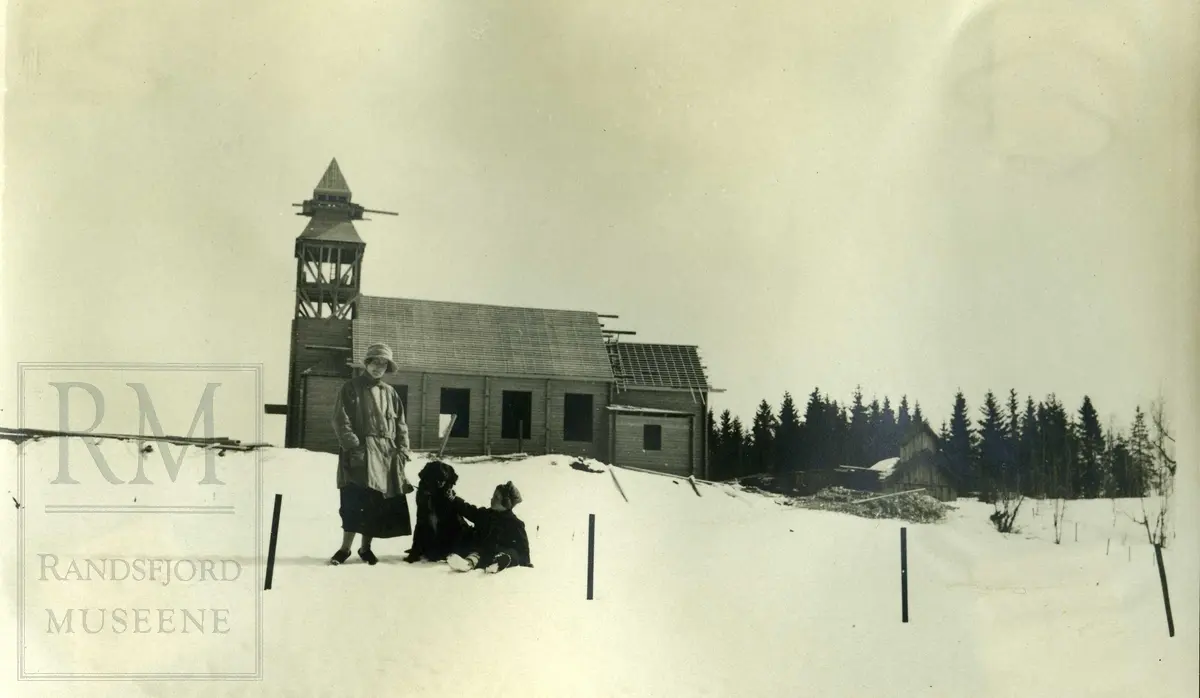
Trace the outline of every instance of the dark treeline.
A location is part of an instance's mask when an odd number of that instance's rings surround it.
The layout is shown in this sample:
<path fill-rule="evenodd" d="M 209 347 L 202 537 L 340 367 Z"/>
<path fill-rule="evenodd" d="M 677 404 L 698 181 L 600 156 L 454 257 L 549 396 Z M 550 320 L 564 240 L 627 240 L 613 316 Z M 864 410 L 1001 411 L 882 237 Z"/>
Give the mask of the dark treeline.
<path fill-rule="evenodd" d="M 849 404 L 840 404 L 816 388 L 801 408 L 787 392 L 777 410 L 764 399 L 748 427 L 726 409 L 718 416 L 708 413 L 711 472 L 716 480 L 758 475 L 788 476 L 795 472 L 844 465 L 868 467 L 884 459 L 899 456 L 902 439 L 917 424 L 928 424 L 939 436 L 939 445 L 963 494 L 977 494 L 990 499 L 999 492 L 1018 492 L 1031 497 L 1091 498 L 1144 496 L 1156 487 L 1152 437 L 1146 415 L 1139 406 L 1128 429 L 1103 426 L 1091 398 L 1085 396 L 1078 408 L 1070 410 L 1053 394 L 1036 402 L 1029 396 L 1022 402 L 1014 390 L 1003 400 L 990 391 L 973 415 L 961 390 L 953 399 L 950 419 L 933 427 L 917 402 L 904 395 L 895 407 L 887 397 L 865 402 L 861 389 L 856 389 Z"/>

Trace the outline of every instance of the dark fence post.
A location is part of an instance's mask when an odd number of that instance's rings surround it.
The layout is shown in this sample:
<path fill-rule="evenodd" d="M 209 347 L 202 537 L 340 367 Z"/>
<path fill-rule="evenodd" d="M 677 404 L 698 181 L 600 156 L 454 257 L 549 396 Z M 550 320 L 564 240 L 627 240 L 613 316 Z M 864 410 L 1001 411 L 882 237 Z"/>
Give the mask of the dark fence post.
<path fill-rule="evenodd" d="M 901 573 L 902 615 L 902 623 L 909 623 L 908 595 L 907 566 L 907 554 L 906 527 L 901 527 L 900 533 Z"/>
<path fill-rule="evenodd" d="M 594 586 L 594 559 L 595 537 L 595 514 L 589 514 L 588 553 L 587 586 L 587 600 L 593 600 Z"/>
<path fill-rule="evenodd" d="M 1164 564 L 1161 549 L 1161 543 L 1156 543 L 1155 548 L 1157 563 L 1159 571 L 1163 594 L 1169 633 L 1169 637 L 1174 637 L 1174 629 L 1173 618 L 1170 603 L 1168 587 Z"/>
<path fill-rule="evenodd" d="M 273 516 L 268 555 L 264 590 L 268 590 L 272 589 L 273 571 L 276 552 L 282 500 L 282 495 L 277 493 L 275 496 Z"/>

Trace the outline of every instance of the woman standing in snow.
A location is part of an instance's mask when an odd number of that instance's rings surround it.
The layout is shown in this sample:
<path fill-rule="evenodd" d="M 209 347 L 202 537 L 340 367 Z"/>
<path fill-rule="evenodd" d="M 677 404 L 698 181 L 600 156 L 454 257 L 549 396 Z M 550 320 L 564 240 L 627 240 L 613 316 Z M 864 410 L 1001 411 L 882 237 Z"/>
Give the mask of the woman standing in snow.
<path fill-rule="evenodd" d="M 389 347 L 383 344 L 375 344 L 369 347 L 363 361 L 366 371 L 346 382 L 339 391 L 333 412 L 333 427 L 341 449 L 337 473 L 343 534 L 342 544 L 329 561 L 336 566 L 349 558 L 355 534 L 362 534 L 362 544 L 358 551 L 359 558 L 372 565 L 379 562 L 370 547 L 374 538 L 389 538 L 412 535 L 412 529 L 406 495 L 413 490 L 403 468 L 410 457 L 408 431 L 403 404 L 394 388 L 382 380 L 384 374 L 398 370 Z"/>

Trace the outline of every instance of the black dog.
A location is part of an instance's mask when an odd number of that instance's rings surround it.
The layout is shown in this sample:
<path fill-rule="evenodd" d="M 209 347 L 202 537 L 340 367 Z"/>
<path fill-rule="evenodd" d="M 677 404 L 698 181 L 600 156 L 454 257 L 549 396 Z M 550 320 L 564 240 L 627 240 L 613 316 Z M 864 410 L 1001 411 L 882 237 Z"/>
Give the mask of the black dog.
<path fill-rule="evenodd" d="M 459 478 L 453 467 L 441 461 L 431 461 L 423 467 L 418 477 L 419 481 L 415 496 L 416 502 L 416 521 L 413 531 L 413 544 L 405 558 L 406 562 L 412 563 L 422 559 L 430 561 L 443 561 L 467 540 L 471 532 L 469 523 L 460 515 L 455 512 L 451 503 L 454 486 Z"/>

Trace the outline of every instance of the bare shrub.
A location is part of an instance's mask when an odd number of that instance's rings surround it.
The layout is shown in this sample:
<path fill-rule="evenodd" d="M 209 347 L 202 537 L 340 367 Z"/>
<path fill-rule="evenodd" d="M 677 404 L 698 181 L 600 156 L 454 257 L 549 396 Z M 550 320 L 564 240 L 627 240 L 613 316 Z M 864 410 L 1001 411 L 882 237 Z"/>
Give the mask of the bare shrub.
<path fill-rule="evenodd" d="M 1015 486 L 1010 486 L 1006 476 L 997 489 L 995 498 L 993 502 L 994 510 L 989 518 L 999 533 L 1014 533 L 1014 525 L 1021 506 L 1025 498 L 1021 491 L 1019 479 Z"/>
<path fill-rule="evenodd" d="M 1062 536 L 1062 526 L 1067 506 L 1067 499 L 1061 490 L 1058 495 L 1054 500 L 1053 519 L 1055 538 L 1055 544 L 1061 544 Z"/>
<path fill-rule="evenodd" d="M 1166 549 L 1171 530 L 1170 523 L 1171 503 L 1177 464 L 1174 455 L 1175 440 L 1171 434 L 1165 411 L 1164 399 L 1160 397 L 1151 405 L 1150 414 L 1151 419 L 1150 456 L 1146 464 L 1148 484 L 1157 502 L 1157 510 L 1151 515 L 1147 510 L 1147 497 L 1144 492 L 1140 498 L 1142 518 L 1134 520 L 1145 528 L 1149 543 Z"/>

